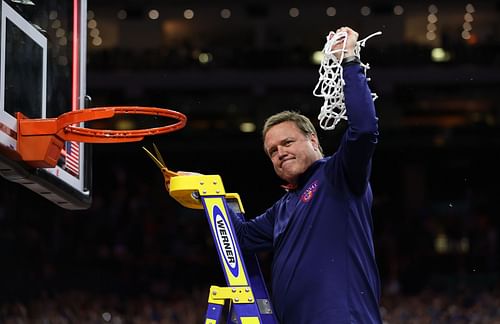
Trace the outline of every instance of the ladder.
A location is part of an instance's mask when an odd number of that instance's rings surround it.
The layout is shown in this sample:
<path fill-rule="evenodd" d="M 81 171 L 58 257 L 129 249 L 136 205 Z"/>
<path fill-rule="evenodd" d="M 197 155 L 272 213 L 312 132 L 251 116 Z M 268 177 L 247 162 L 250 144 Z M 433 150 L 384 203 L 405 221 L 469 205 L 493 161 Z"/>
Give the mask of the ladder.
<path fill-rule="evenodd" d="M 170 195 L 184 207 L 195 209 L 204 209 L 226 281 L 226 286 L 222 287 L 214 285 L 210 287 L 207 310 L 205 317 L 205 324 L 220 324 L 223 317 L 223 312 L 226 305 L 228 306 L 227 323 L 250 324 L 278 324 L 259 264 L 256 254 L 242 254 L 229 213 L 233 213 L 244 219 L 244 210 L 239 195 L 235 193 L 226 193 L 220 175 L 181 175 L 167 169 L 159 152 L 155 145 L 156 157 L 147 150 L 143 148 L 161 169 L 165 179 L 165 185 Z"/>

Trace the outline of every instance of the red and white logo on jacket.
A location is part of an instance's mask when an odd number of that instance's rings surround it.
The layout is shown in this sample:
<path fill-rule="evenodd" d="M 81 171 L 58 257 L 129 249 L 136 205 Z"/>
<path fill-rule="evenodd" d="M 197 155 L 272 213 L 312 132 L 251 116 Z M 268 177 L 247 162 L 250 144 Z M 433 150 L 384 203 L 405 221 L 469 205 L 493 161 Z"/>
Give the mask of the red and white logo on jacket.
<path fill-rule="evenodd" d="M 312 198 L 318 187 L 319 180 L 315 180 L 304 192 L 301 196 L 300 199 L 301 201 L 305 203 L 309 202 Z"/>

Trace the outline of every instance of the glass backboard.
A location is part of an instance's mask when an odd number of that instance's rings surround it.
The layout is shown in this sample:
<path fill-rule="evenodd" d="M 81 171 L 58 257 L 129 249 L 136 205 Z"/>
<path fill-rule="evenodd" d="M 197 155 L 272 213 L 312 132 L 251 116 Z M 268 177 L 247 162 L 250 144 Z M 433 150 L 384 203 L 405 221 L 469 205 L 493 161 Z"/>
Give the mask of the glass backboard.
<path fill-rule="evenodd" d="M 86 0 L 2 0 L 0 10 L 0 152 L 0 174 L 7 179 L 25 186 L 66 209 L 83 209 L 89 207 L 91 200 L 91 192 L 90 153 L 88 145 L 76 142 L 66 142 L 57 166 L 53 168 L 33 168 L 16 158 L 17 140 L 17 124 L 16 113 L 20 112 L 29 118 L 53 118 L 69 111 L 85 108 L 86 94 Z"/>

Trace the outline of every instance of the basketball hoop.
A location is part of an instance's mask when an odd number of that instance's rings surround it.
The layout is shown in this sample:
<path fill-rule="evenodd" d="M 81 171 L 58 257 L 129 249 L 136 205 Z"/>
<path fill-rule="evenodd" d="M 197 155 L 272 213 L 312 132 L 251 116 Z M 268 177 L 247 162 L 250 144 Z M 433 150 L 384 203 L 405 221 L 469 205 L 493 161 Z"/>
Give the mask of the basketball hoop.
<path fill-rule="evenodd" d="M 180 112 L 167 109 L 152 107 L 124 106 L 116 106 L 114 107 L 101 107 L 77 110 L 65 113 L 56 118 L 38 119 L 29 119 L 21 113 L 17 113 L 18 126 L 17 143 L 17 152 L 22 160 L 34 167 L 45 168 L 55 167 L 63 149 L 65 141 L 70 141 L 90 143 L 119 143 L 140 141 L 146 136 L 157 135 L 175 131 L 184 127 L 188 118 Z M 77 124 L 93 120 L 110 118 L 120 114 L 126 114 L 149 115 L 173 119 L 177 121 L 164 126 L 132 130 L 107 130 L 78 127 Z"/>

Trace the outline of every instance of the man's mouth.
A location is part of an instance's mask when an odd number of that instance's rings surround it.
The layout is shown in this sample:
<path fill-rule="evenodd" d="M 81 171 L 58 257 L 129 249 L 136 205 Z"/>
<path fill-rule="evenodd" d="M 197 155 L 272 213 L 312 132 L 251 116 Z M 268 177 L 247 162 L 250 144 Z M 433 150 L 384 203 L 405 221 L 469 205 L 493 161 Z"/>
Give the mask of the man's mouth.
<path fill-rule="evenodd" d="M 280 167 L 283 168 L 286 163 L 292 161 L 293 159 L 294 158 L 289 158 L 284 160 L 281 162 L 281 163 Z"/>

